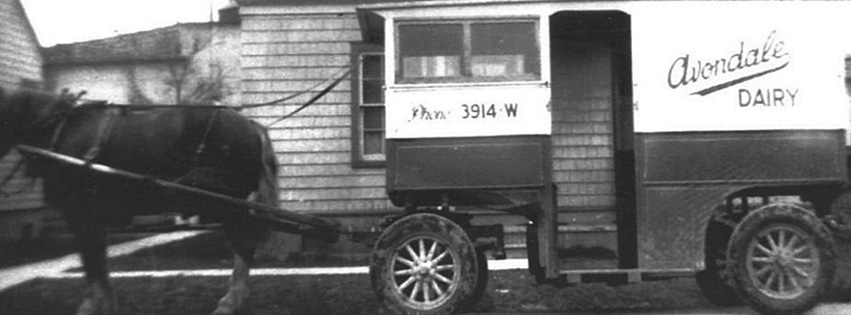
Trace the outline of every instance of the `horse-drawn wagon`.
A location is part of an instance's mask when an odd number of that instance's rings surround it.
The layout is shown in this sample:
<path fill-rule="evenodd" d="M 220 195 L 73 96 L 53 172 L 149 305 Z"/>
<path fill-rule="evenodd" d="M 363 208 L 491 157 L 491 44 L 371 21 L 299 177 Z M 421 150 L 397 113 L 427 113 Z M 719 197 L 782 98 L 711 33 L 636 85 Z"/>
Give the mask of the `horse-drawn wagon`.
<path fill-rule="evenodd" d="M 406 213 L 392 219 L 374 246 L 371 274 L 374 289 L 385 307 L 402 314 L 440 314 L 458 311 L 477 300 L 487 280 L 487 263 L 483 253 L 486 244 L 498 254 L 505 252 L 503 226 L 476 226 L 475 219 L 487 209 L 523 218 L 529 269 L 540 283 L 596 281 L 632 282 L 655 278 L 693 274 L 708 297 L 718 304 L 746 303 L 765 314 L 794 314 L 811 308 L 830 286 L 834 273 L 834 236 L 847 229 L 840 201 L 847 196 L 846 132 L 851 121 L 843 76 L 845 52 L 839 42 L 844 4 L 828 3 L 548 1 L 433 1 L 368 5 L 358 8 L 363 39 L 384 47 L 387 148 L 387 194 Z M 581 252 L 569 249 L 579 241 L 571 240 L 571 212 L 598 206 L 611 208 L 617 245 L 613 256 L 583 260 Z"/>

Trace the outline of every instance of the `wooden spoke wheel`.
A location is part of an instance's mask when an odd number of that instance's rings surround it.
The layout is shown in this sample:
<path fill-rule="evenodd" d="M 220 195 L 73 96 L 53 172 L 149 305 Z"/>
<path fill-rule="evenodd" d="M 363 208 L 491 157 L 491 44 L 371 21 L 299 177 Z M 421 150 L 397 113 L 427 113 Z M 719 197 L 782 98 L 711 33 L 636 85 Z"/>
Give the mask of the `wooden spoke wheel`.
<path fill-rule="evenodd" d="M 431 213 L 421 213 L 405 217 L 391 225 L 378 240 L 373 251 L 370 271 L 373 289 L 384 307 L 396 314 L 450 314 L 476 302 L 477 284 L 481 278 L 480 266 L 474 245 L 461 227 L 446 218 Z"/>
<path fill-rule="evenodd" d="M 815 215 L 798 206 L 782 204 L 763 207 L 748 215 L 736 229 L 731 240 L 730 257 L 733 261 L 732 275 L 737 293 L 752 307 L 764 314 L 799 314 L 815 306 L 823 292 L 830 286 L 834 272 L 834 246 L 831 234 Z"/>

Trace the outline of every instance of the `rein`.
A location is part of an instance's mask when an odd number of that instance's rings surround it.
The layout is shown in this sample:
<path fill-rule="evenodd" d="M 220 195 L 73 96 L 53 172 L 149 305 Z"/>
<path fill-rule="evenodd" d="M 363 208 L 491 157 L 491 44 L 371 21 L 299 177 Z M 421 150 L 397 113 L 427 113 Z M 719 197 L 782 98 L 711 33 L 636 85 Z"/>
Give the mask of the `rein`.
<path fill-rule="evenodd" d="M 269 128 L 282 121 L 293 116 L 313 104 L 332 90 L 351 74 L 358 64 L 348 64 L 340 69 L 338 73 L 342 72 L 342 74 L 331 82 L 328 86 L 315 95 L 309 100 L 291 112 L 268 124 L 264 127 Z M 331 80 L 335 76 L 332 76 L 327 79 L 307 89 L 295 93 L 279 99 L 264 103 L 243 105 L 239 109 L 246 109 L 262 107 L 276 105 L 283 102 L 305 94 L 317 87 Z"/>

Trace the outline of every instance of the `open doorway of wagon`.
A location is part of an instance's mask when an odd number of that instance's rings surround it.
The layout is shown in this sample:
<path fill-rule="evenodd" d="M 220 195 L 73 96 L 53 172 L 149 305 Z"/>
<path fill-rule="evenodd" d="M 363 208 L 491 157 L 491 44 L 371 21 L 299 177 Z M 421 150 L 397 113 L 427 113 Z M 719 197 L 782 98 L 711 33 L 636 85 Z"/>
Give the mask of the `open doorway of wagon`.
<path fill-rule="evenodd" d="M 553 178 L 558 188 L 559 222 L 559 249 L 560 265 L 565 269 L 600 269 L 636 267 L 635 238 L 635 192 L 632 111 L 632 88 L 630 16 L 620 11 L 563 11 L 550 16 L 552 84 L 552 112 Z"/>

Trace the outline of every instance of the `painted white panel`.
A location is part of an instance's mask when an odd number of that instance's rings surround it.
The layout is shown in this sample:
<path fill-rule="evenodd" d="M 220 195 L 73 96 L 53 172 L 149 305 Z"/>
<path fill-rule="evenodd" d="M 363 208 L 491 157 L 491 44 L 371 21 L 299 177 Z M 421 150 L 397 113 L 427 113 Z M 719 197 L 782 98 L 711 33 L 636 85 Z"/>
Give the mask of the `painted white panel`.
<path fill-rule="evenodd" d="M 403 88 L 390 89 L 386 90 L 386 116 L 387 138 L 420 138 L 465 137 L 515 135 L 549 135 L 551 131 L 551 121 L 549 107 L 550 92 L 549 87 L 542 84 L 527 85 L 510 85 L 463 87 Z"/>
<path fill-rule="evenodd" d="M 838 43 L 848 29 L 839 24 L 844 20 L 831 5 L 799 3 L 740 3 L 712 2 L 708 3 L 668 3 L 635 10 L 632 15 L 635 117 L 635 131 L 640 132 L 799 129 L 847 129 L 849 122 L 849 104 L 844 85 L 843 62 L 845 53 Z M 664 7 L 665 15 L 652 14 Z"/>

